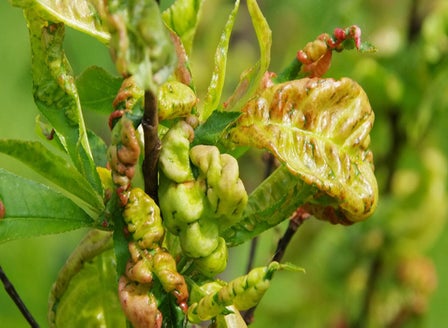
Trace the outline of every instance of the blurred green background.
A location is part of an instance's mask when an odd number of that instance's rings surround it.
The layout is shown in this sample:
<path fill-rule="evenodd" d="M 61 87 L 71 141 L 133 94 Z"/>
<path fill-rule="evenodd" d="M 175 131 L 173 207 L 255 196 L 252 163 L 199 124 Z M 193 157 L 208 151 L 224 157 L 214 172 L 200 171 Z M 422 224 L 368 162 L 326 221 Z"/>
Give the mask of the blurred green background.
<path fill-rule="evenodd" d="M 350 227 L 334 226 L 314 220 L 307 221 L 299 231 L 287 251 L 285 259 L 306 269 L 306 274 L 286 272 L 276 274 L 271 287 L 256 312 L 253 327 L 357 327 L 442 327 L 448 325 L 446 310 L 448 298 L 448 264 L 445 259 L 448 246 L 448 232 L 445 226 L 447 207 L 445 158 L 448 154 L 447 130 L 448 116 L 448 2 L 441 0 L 428 1 L 344 0 L 333 1 L 319 0 L 259 0 L 260 5 L 272 29 L 273 39 L 271 70 L 279 72 L 306 43 L 324 31 L 331 33 L 334 28 L 357 24 L 363 29 L 363 38 L 375 44 L 379 51 L 373 55 L 360 55 L 353 51 L 335 55 L 328 76 L 335 77 L 348 76 L 359 82 L 367 92 L 376 115 L 371 144 L 374 153 L 380 190 L 380 203 L 377 213 L 367 221 Z M 28 35 L 21 11 L 2 1 L 0 5 L 0 98 L 2 102 L 0 113 L 0 138 L 36 139 L 35 126 L 36 109 L 33 103 Z M 35 238 L 0 245 L 0 264 L 39 323 L 46 327 L 47 297 L 52 283 L 65 260 L 86 231 L 75 231 L 59 235 Z M 208 0 L 205 5 L 192 56 L 192 68 L 199 94 L 205 93 L 212 66 L 214 49 L 233 1 Z M 245 8 L 241 8 L 231 43 L 226 94 L 230 94 L 243 70 L 252 65 L 258 58 L 257 43 Z M 77 75 L 90 65 L 100 65 L 113 73 L 114 69 L 106 48 L 94 40 L 68 29 L 64 48 Z M 263 176 L 264 170 L 261 152 L 252 152 L 244 156 L 241 171 L 248 190 L 253 189 Z M 0 327 L 27 327 L 26 322 L 4 291 L 0 289 Z M 284 225 L 262 235 L 255 261 L 256 265 L 263 265 L 269 260 L 284 229 Z M 231 251 L 229 268 L 224 275 L 229 279 L 245 272 L 249 246 L 245 244 Z M 106 138 L 108 134 L 106 118 L 87 114 L 87 125 Z M 34 177 L 24 166 L 0 154 L 0 166 L 25 176 Z M 371 293 L 366 302 L 366 292 Z"/>

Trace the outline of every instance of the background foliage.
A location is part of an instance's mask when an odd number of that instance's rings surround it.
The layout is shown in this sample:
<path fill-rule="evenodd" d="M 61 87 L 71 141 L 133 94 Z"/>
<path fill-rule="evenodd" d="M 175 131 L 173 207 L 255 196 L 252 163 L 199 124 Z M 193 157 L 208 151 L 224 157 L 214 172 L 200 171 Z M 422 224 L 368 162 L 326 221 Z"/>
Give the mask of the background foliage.
<path fill-rule="evenodd" d="M 448 246 L 448 232 L 445 226 L 446 179 L 443 162 L 437 167 L 437 159 L 426 151 L 430 148 L 448 156 L 448 142 L 445 135 L 448 122 L 448 6 L 440 1 L 377 1 L 342 0 L 331 2 L 323 0 L 292 0 L 274 1 L 264 0 L 259 3 L 273 31 L 273 41 L 271 70 L 278 71 L 288 63 L 299 48 L 322 32 L 330 32 L 337 26 L 359 25 L 364 33 L 364 39 L 372 42 L 380 49 L 377 54 L 369 56 L 348 52 L 335 56 L 329 76 L 335 77 L 348 76 L 359 82 L 367 92 L 377 117 L 372 136 L 372 146 L 377 166 L 377 173 L 381 190 L 379 211 L 368 221 L 348 228 L 328 225 L 314 220 L 305 223 L 293 240 L 285 259 L 305 268 L 307 275 L 278 272 L 256 315 L 253 327 L 320 327 L 343 320 L 345 316 L 356 316 L 362 306 L 362 288 L 378 250 L 389 255 L 391 272 L 398 258 L 420 254 L 428 255 L 434 262 L 438 277 L 437 287 L 429 303 L 428 314 L 422 323 L 426 327 L 439 327 L 445 323 L 448 267 L 444 255 Z M 31 140 L 36 139 L 34 118 L 37 114 L 31 92 L 30 53 L 26 28 L 21 12 L 4 1 L 0 3 L 0 95 L 2 102 L 0 113 L 0 137 L 17 138 Z M 85 231 L 77 231 L 65 234 L 0 244 L 0 263 L 39 322 L 46 323 L 47 295 L 59 269 Z M 226 18 L 222 13 L 231 10 L 233 1 L 208 0 L 204 9 L 192 58 L 198 90 L 206 90 L 215 47 Z M 258 57 L 255 37 L 247 17 L 240 11 L 232 40 L 226 89 L 227 95 L 233 89 L 241 71 L 250 66 Z M 107 50 L 94 40 L 67 29 L 66 51 L 77 75 L 90 65 L 98 64 L 114 72 Z M 248 191 L 262 179 L 264 171 L 260 152 L 246 154 L 242 172 Z M 26 323 L 4 292 L 0 292 L 0 316 L 3 327 L 27 327 Z M 256 264 L 264 265 L 270 257 L 284 226 L 264 234 L 256 258 Z M 230 278 L 245 272 L 249 244 L 232 250 L 230 267 L 226 273 Z M 414 2 L 419 2 L 417 17 L 428 15 L 423 31 L 424 37 L 414 37 L 410 28 L 411 9 Z M 88 115 L 87 124 L 107 140 L 109 133 L 104 116 Z M 442 187 L 437 194 L 429 196 L 425 183 L 436 170 Z M 393 275 L 385 274 L 379 281 L 379 290 L 392 290 Z M 0 167 L 17 169 L 21 164 L 0 155 Z M 399 240 L 410 236 L 412 242 L 397 246 Z M 433 171 L 425 170 L 428 161 L 436 166 Z M 32 175 L 25 169 L 24 177 Z"/>

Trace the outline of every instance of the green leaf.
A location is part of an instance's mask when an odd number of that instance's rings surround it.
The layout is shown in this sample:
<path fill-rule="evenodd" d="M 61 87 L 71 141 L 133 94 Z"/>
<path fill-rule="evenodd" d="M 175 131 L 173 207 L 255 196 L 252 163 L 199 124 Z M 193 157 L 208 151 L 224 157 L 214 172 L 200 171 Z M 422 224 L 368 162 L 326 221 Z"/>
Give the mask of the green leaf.
<path fill-rule="evenodd" d="M 291 174 L 285 166 L 281 166 L 266 179 L 249 195 L 249 199 L 241 221 L 223 233 L 223 236 L 229 246 L 235 246 L 250 240 L 265 231 L 277 225 L 290 217 L 297 208 L 310 201 L 313 201 L 313 197 L 319 191 L 316 187 L 306 184 L 305 182 Z"/>
<path fill-rule="evenodd" d="M 108 115 L 113 111 L 112 103 L 116 96 L 123 80 L 121 77 L 116 77 L 110 74 L 101 67 L 93 66 L 86 69 L 76 80 L 76 84 L 78 91 L 79 97 L 83 110 L 88 110 L 103 113 Z"/>
<path fill-rule="evenodd" d="M 236 0 L 234 7 L 228 18 L 215 53 L 214 64 L 214 68 L 209 86 L 202 107 L 199 112 L 199 120 L 202 122 L 206 121 L 213 111 L 217 109 L 220 102 L 225 78 L 227 60 L 227 56 L 230 38 L 230 37 L 238 10 L 240 1 Z"/>
<path fill-rule="evenodd" d="M 89 0 L 79 0 L 75 1 L 65 0 L 11 0 L 13 5 L 26 9 L 32 8 L 42 17 L 49 21 L 56 22 L 61 22 L 70 27 L 92 36 L 104 43 L 108 42 L 110 37 L 105 24 L 102 22 L 96 9 Z"/>
<path fill-rule="evenodd" d="M 242 114 L 237 112 L 232 112 L 214 111 L 208 119 L 204 124 L 198 126 L 195 130 L 195 137 L 192 145 L 204 144 L 209 145 L 214 145 L 218 144 L 218 143 L 225 132 L 225 129 Z"/>
<path fill-rule="evenodd" d="M 122 311 L 118 297 L 117 277 L 115 273 L 115 260 L 112 245 L 111 233 L 91 230 L 69 258 L 59 274 L 50 294 L 48 319 L 51 327 L 120 327 L 126 328 L 126 319 Z"/>
<path fill-rule="evenodd" d="M 101 183 L 97 174 L 88 140 L 78 95 L 71 69 L 63 50 L 64 24 L 51 24 L 39 17 L 33 9 L 26 9 L 25 14 L 27 19 L 31 42 L 32 58 L 32 67 L 35 101 L 39 109 L 55 130 L 58 137 L 66 149 L 76 167 L 87 179 L 97 192 L 101 192 Z"/>
<path fill-rule="evenodd" d="M 339 80 L 327 79 L 303 79 L 276 85 L 267 89 L 260 95 L 247 103 L 234 128 L 230 130 L 229 137 L 237 145 L 253 146 L 269 150 L 296 176 L 308 184 L 316 187 L 337 202 L 337 207 L 331 210 L 318 204 L 308 204 L 308 210 L 318 217 L 337 223 L 347 224 L 363 220 L 372 214 L 376 206 L 378 197 L 378 187 L 373 171 L 373 162 L 372 153 L 367 149 L 370 142 L 369 133 L 373 125 L 374 117 L 366 94 L 357 83 L 347 78 Z"/>
<path fill-rule="evenodd" d="M 88 138 L 90 146 L 93 154 L 94 162 L 97 167 L 106 167 L 108 162 L 107 157 L 107 146 L 102 138 L 97 135 L 92 131 L 88 129 L 87 134 L 88 132 Z"/>
<path fill-rule="evenodd" d="M 247 3 L 248 8 L 258 41 L 260 50 L 260 60 L 243 74 L 237 87 L 233 94 L 226 103 L 226 109 L 233 111 L 239 111 L 244 105 L 254 94 L 258 89 L 263 78 L 268 69 L 270 62 L 270 51 L 272 43 L 272 33 L 266 20 L 257 4 L 256 0 L 248 0 Z"/>
<path fill-rule="evenodd" d="M 82 205 L 95 219 L 104 210 L 104 206 L 102 196 L 96 192 L 83 175 L 78 172 L 76 168 L 67 161 L 50 151 L 38 142 L 14 140 L 0 140 L 0 151 L 19 160 L 47 179 L 60 187 L 67 192 L 75 196 L 84 203 Z"/>
<path fill-rule="evenodd" d="M 32 237 L 47 234 L 54 234 L 84 227 L 88 227 L 93 225 L 93 220 L 79 207 L 68 198 L 46 186 L 23 178 L 15 175 L 0 168 L 0 200 L 3 204 L 5 209 L 5 215 L 0 221 L 0 243 L 27 237 Z"/>
<path fill-rule="evenodd" d="M 167 9 L 163 12 L 162 17 L 166 25 L 177 34 L 180 38 L 188 56 L 191 52 L 194 38 L 201 10 L 204 0 L 177 0 Z"/>

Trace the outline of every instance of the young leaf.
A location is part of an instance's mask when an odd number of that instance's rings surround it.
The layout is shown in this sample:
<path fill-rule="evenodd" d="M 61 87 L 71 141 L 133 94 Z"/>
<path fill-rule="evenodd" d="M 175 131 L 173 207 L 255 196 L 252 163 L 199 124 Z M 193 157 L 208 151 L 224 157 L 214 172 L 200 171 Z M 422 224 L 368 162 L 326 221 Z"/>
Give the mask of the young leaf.
<path fill-rule="evenodd" d="M 122 78 L 113 76 L 100 67 L 93 66 L 86 69 L 76 80 L 76 84 L 80 100 L 83 110 L 88 110 L 103 113 L 108 115 L 113 111 L 112 103 L 115 98 L 123 80 Z"/>
<path fill-rule="evenodd" d="M 204 101 L 203 106 L 200 110 L 199 120 L 202 122 L 206 121 L 213 111 L 217 109 L 220 101 L 225 79 L 227 56 L 230 37 L 238 10 L 240 1 L 236 0 L 234 7 L 229 16 L 215 53 L 214 68 L 209 86 Z"/>
<path fill-rule="evenodd" d="M 27 19 L 31 42 L 32 58 L 32 67 L 35 101 L 39 109 L 55 130 L 59 138 L 63 143 L 75 166 L 94 188 L 97 192 L 101 192 L 101 184 L 94 165 L 77 91 L 71 69 L 63 50 L 62 46 L 64 34 L 64 24 L 51 24 L 39 17 L 33 9 L 26 9 L 25 14 Z"/>
<path fill-rule="evenodd" d="M 258 40 L 260 51 L 260 60 L 243 74 L 239 83 L 234 93 L 226 103 L 226 109 L 233 111 L 239 111 L 244 105 L 254 94 L 259 87 L 264 75 L 267 71 L 270 63 L 270 52 L 272 41 L 272 34 L 268 24 L 260 9 L 257 4 L 256 0 L 248 0 L 247 3 L 248 8 L 256 34 Z"/>
<path fill-rule="evenodd" d="M 22 178 L 0 168 L 0 199 L 5 208 L 5 213 L 4 217 L 0 219 L 0 243 L 21 238 L 37 236 L 47 234 L 54 234 L 84 227 L 88 227 L 93 225 L 93 220 L 78 206 L 60 193 L 44 185 Z"/>
<path fill-rule="evenodd" d="M 37 142 L 13 140 L 0 140 L 0 151 L 19 160 L 50 181 L 54 183 L 67 192 L 75 196 L 84 202 L 86 209 L 96 217 L 103 211 L 104 207 L 102 196 L 96 192 L 83 175 L 80 174 L 75 167 L 65 160 L 47 149 L 41 144 Z"/>
<path fill-rule="evenodd" d="M 358 84 L 347 78 L 336 81 L 332 79 L 310 79 L 306 78 L 277 85 L 266 89 L 260 96 L 249 101 L 243 109 L 243 113 L 238 120 L 234 128 L 230 130 L 229 137 L 235 144 L 253 146 L 270 150 L 290 171 L 294 175 L 303 180 L 306 184 L 314 186 L 338 202 L 337 213 L 328 212 L 328 208 L 309 204 L 309 210 L 319 217 L 330 215 L 327 220 L 345 223 L 361 221 L 372 214 L 376 206 L 378 195 L 377 183 L 373 171 L 372 155 L 368 148 L 370 141 L 369 133 L 373 125 L 374 115 L 366 95 Z"/>
<path fill-rule="evenodd" d="M 70 27 L 92 36 L 104 43 L 108 43 L 110 36 L 105 25 L 101 20 L 96 9 L 89 0 L 66 1 L 52 0 L 11 0 L 12 4 L 25 9 L 33 7 L 39 15 L 47 20 L 55 22 L 61 22 Z"/>
<path fill-rule="evenodd" d="M 186 51 L 187 55 L 191 53 L 191 51 L 199 17 L 204 0 L 177 0 L 167 9 L 163 12 L 162 17 L 166 25 L 179 36 Z"/>

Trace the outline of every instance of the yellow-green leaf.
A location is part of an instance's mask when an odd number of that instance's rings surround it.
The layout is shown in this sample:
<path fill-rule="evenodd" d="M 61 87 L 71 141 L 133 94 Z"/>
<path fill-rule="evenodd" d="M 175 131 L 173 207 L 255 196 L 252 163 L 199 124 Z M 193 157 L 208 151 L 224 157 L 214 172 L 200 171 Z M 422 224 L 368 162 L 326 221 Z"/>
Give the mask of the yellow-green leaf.
<path fill-rule="evenodd" d="M 247 103 L 234 128 L 230 130 L 229 137 L 235 144 L 253 146 L 269 150 L 296 176 L 307 184 L 314 186 L 336 201 L 337 205 L 332 208 L 311 202 L 307 203 L 307 209 L 318 217 L 337 223 L 348 223 L 360 221 L 371 215 L 376 207 L 378 196 L 377 182 L 373 172 L 373 157 L 368 148 L 370 141 L 369 133 L 373 125 L 374 115 L 366 94 L 357 83 L 347 78 L 339 80 L 327 79 L 311 79 L 307 78 L 276 85 L 266 89 Z M 317 193 L 315 197 L 317 202 L 323 193 Z"/>

